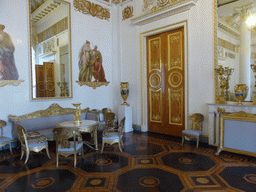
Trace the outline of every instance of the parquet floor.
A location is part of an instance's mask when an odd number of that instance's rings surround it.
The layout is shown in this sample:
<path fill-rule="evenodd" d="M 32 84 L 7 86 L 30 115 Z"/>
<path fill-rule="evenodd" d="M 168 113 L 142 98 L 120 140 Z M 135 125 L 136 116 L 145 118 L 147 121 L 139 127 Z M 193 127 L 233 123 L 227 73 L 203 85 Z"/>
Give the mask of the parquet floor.
<path fill-rule="evenodd" d="M 61 157 L 60 160 L 59 170 L 56 169 L 56 165 L 55 146 L 50 147 L 50 160 L 45 153 L 32 153 L 27 164 L 24 166 L 24 159 L 20 161 L 20 153 L 18 149 L 12 155 L 7 151 L 1 153 L 0 164 L 0 190 L 8 192 L 12 192 L 27 191 L 31 192 L 38 191 L 45 191 L 49 192 L 54 191 L 105 191 L 114 192 L 118 191 L 129 192 L 173 192 L 180 191 L 189 192 L 206 191 L 210 192 L 217 191 L 241 191 L 256 192 L 256 158 L 224 152 L 221 152 L 220 156 L 215 156 L 216 148 L 201 143 L 199 149 L 195 149 L 195 142 L 186 142 L 183 148 L 181 145 L 181 138 L 149 133 L 126 133 L 124 139 L 125 148 L 123 153 L 119 152 L 117 145 L 110 146 L 106 146 L 103 153 L 89 149 L 85 146 L 85 151 L 84 160 L 79 155 L 77 168 L 73 168 L 73 157 Z"/>

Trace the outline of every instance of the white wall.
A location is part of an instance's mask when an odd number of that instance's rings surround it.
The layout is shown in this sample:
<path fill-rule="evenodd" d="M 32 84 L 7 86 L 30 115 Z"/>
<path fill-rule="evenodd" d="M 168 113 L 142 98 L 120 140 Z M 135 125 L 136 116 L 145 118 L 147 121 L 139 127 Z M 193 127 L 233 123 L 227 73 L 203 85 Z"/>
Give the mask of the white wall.
<path fill-rule="evenodd" d="M 113 108 L 113 104 L 112 100 L 113 94 L 117 95 L 120 92 L 116 93 L 113 89 L 113 81 L 112 52 L 112 18 L 108 21 L 93 17 L 89 15 L 85 15 L 77 11 L 75 11 L 71 1 L 71 6 L 72 58 L 73 99 L 57 100 L 48 100 L 30 101 L 30 69 L 29 46 L 28 0 L 1 0 L 0 13 L 0 23 L 6 26 L 5 32 L 7 32 L 13 39 L 15 46 L 15 51 L 14 55 L 17 69 L 19 73 L 19 78 L 26 81 L 16 87 L 11 85 L 0 87 L 0 119 L 4 120 L 8 123 L 4 131 L 5 135 L 11 137 L 11 124 L 8 120 L 8 115 L 21 115 L 39 110 L 48 108 L 53 103 L 57 103 L 62 107 L 73 107 L 71 103 L 78 102 L 82 103 L 82 108 L 90 107 L 91 108 L 99 108 L 108 107 Z M 79 86 L 76 82 L 78 79 L 79 68 L 78 67 L 78 54 L 81 47 L 86 40 L 89 40 L 93 45 L 97 45 L 103 56 L 103 64 L 106 75 L 106 79 L 111 83 L 107 86 L 100 87 L 95 90 L 86 86 Z"/>
<path fill-rule="evenodd" d="M 15 54 L 16 65 L 19 71 L 20 79 L 26 80 L 17 87 L 11 86 L 0 87 L 0 118 L 8 122 L 5 132 L 6 136 L 11 136 L 11 124 L 8 120 L 8 114 L 21 115 L 41 109 L 46 109 L 51 104 L 56 102 L 63 107 L 72 107 L 71 103 L 78 102 L 82 102 L 82 108 L 98 108 L 109 107 L 116 110 L 118 105 L 122 102 L 119 85 L 121 81 L 128 81 L 130 84 L 130 95 L 127 101 L 133 108 L 133 124 L 141 125 L 141 69 L 140 34 L 147 31 L 182 21 L 187 20 L 188 40 L 187 44 L 188 52 L 188 69 L 187 73 L 188 85 L 188 100 L 187 113 L 190 114 L 197 112 L 203 113 L 205 117 L 204 134 L 207 134 L 207 103 L 214 103 L 214 47 L 213 8 L 214 0 L 198 0 L 195 6 L 189 11 L 172 16 L 140 27 L 130 25 L 130 19 L 122 21 L 122 11 L 128 4 L 133 6 L 135 15 L 141 14 L 142 6 L 142 1 L 133 1 L 121 7 L 113 7 L 110 21 L 103 20 L 75 11 L 71 0 L 72 36 L 72 61 L 73 99 L 61 100 L 30 101 L 30 81 L 29 52 L 28 4 L 28 0 L 10 0 L 1 0 L 0 17 L 1 24 L 7 25 L 5 31 L 10 34 L 14 41 L 16 49 Z M 106 75 L 106 79 L 110 82 L 109 86 L 93 89 L 85 86 L 81 87 L 77 84 L 79 70 L 78 67 L 78 54 L 81 47 L 86 40 L 90 41 L 92 45 L 97 45 L 103 56 L 103 64 Z M 110 8 L 105 5 L 103 4 L 104 7 Z M 116 15 L 113 21 L 113 15 Z"/>
<path fill-rule="evenodd" d="M 193 113 L 201 113 L 205 115 L 205 120 L 203 134 L 207 135 L 207 120 L 208 112 L 207 103 L 213 103 L 215 91 L 214 82 L 214 24 L 213 26 L 214 18 L 214 0 L 198 0 L 195 6 L 188 11 L 159 20 L 155 22 L 140 26 L 130 26 L 131 20 L 129 19 L 124 21 L 120 20 L 121 39 L 120 37 L 121 60 L 122 68 L 121 67 L 122 80 L 130 82 L 130 95 L 127 101 L 129 103 L 133 106 L 133 123 L 141 125 L 141 111 L 144 104 L 141 103 L 141 56 L 140 38 L 140 34 L 152 30 L 180 22 L 186 20 L 188 24 L 187 28 L 188 32 L 187 41 L 188 55 L 187 82 L 188 80 L 187 97 L 188 104 L 186 112 L 188 116 Z M 135 17 L 142 13 L 142 1 L 134 1 L 128 4 L 134 8 Z M 120 14 L 121 14 L 126 5 L 120 9 Z"/>

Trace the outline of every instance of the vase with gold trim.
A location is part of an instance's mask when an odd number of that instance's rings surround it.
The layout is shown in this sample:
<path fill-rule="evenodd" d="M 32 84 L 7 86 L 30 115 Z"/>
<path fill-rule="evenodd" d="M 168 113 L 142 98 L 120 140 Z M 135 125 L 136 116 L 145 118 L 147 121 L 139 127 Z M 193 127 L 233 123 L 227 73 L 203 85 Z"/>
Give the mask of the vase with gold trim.
<path fill-rule="evenodd" d="M 122 105 L 126 105 L 129 106 L 129 105 L 126 101 L 129 95 L 129 83 L 127 82 L 122 82 L 120 83 L 121 89 L 120 87 L 121 91 L 121 97 L 122 97 L 124 101 Z"/>
<path fill-rule="evenodd" d="M 249 87 L 248 89 L 248 86 L 245 84 L 237 84 L 234 88 L 235 95 L 237 102 L 238 100 L 238 105 L 242 105 L 242 103 L 245 99 L 247 96 Z"/>

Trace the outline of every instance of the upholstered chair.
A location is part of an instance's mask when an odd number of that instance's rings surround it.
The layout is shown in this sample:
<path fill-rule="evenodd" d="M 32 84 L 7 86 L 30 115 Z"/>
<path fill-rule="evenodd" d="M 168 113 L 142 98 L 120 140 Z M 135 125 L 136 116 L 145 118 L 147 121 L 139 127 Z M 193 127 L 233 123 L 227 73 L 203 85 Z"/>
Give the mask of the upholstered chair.
<path fill-rule="evenodd" d="M 30 151 L 37 152 L 41 152 L 44 148 L 50 160 L 51 159 L 49 153 L 47 137 L 37 132 L 31 132 L 27 133 L 26 129 L 21 125 L 17 125 L 19 126 L 17 127 L 19 140 L 21 144 L 21 156 L 20 161 L 23 157 L 25 151 L 26 153 L 26 159 L 24 164 L 26 164 L 29 158 Z"/>
<path fill-rule="evenodd" d="M 9 145 L 10 151 L 12 155 L 12 149 L 11 145 L 12 139 L 8 138 L 9 137 L 4 137 L 4 134 L 3 127 L 7 125 L 7 124 L 4 120 L 0 120 L 1 135 L 0 140 L 0 147 L 4 147 L 5 145 Z"/>
<path fill-rule="evenodd" d="M 76 128 L 64 128 L 58 127 L 60 128 L 55 128 L 53 129 L 53 133 L 55 137 L 56 145 L 56 166 L 58 170 L 59 159 L 59 155 L 66 157 L 71 156 L 69 155 L 74 155 L 74 168 L 76 168 L 77 154 L 80 153 L 82 154 L 82 159 L 84 155 L 83 150 L 83 143 L 81 135 L 78 129 Z M 70 139 L 73 139 L 73 141 L 70 141 Z"/>
<path fill-rule="evenodd" d="M 191 128 L 186 130 L 183 130 L 182 133 L 182 146 L 183 146 L 185 138 L 185 137 L 192 138 L 196 138 L 197 142 L 196 147 L 198 149 L 200 137 L 202 133 L 202 129 L 203 125 L 204 117 L 202 114 L 198 113 L 195 113 L 190 116 L 190 120 Z"/>
<path fill-rule="evenodd" d="M 104 108 L 101 110 L 97 109 L 93 109 L 91 110 L 87 113 L 87 117 L 86 119 L 90 120 L 94 120 L 99 122 L 99 127 L 98 125 L 97 131 L 103 132 L 106 122 L 106 114 L 112 112 L 110 108 Z M 117 126 L 117 119 L 115 118 L 113 125 L 116 126 Z"/>
<path fill-rule="evenodd" d="M 102 146 L 101 153 L 102 153 L 104 149 L 104 145 L 106 144 L 110 144 L 111 145 L 117 143 L 118 143 L 120 151 L 122 152 L 123 142 L 123 130 L 125 122 L 125 116 L 120 122 L 120 126 L 119 124 L 118 129 L 113 129 L 111 126 L 107 128 L 103 131 L 102 138 Z"/>

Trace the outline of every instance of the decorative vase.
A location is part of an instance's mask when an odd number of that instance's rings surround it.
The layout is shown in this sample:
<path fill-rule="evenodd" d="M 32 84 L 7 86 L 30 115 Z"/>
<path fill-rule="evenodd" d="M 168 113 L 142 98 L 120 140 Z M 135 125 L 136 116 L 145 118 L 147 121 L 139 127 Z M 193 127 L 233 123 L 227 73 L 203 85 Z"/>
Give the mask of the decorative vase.
<path fill-rule="evenodd" d="M 238 102 L 238 105 L 242 105 L 242 103 L 245 99 L 247 97 L 248 91 L 248 86 L 245 84 L 237 84 L 234 88 L 235 96 Z"/>
<path fill-rule="evenodd" d="M 129 106 L 129 105 L 126 101 L 129 95 L 129 83 L 127 82 L 122 82 L 120 83 L 121 87 L 121 95 L 124 101 L 125 102 L 121 105 L 125 105 Z"/>
<path fill-rule="evenodd" d="M 80 108 L 81 103 L 72 103 L 72 105 L 76 107 L 76 110 L 74 116 L 74 124 L 78 125 L 82 123 L 81 118 L 80 120 L 81 114 L 81 106 Z"/>

